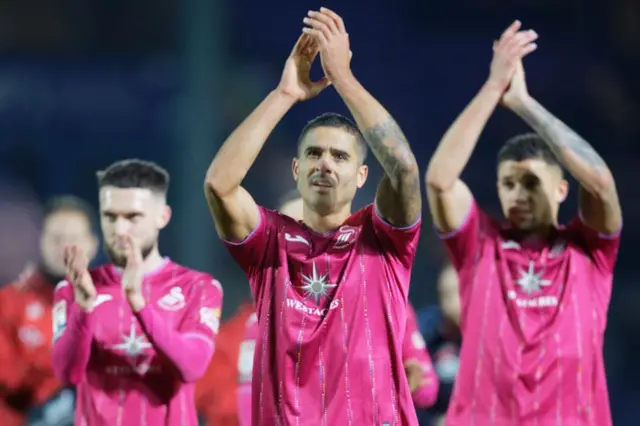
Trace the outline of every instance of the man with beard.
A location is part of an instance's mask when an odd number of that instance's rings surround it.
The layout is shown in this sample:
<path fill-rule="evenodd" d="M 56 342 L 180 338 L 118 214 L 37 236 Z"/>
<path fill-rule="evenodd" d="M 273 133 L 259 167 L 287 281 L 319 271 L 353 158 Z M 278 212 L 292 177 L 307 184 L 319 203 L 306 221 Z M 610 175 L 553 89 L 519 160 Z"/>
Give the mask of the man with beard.
<path fill-rule="evenodd" d="M 162 257 L 158 249 L 158 234 L 170 221 L 171 211 L 166 201 L 169 178 L 167 171 L 152 163 L 138 160 L 122 160 L 98 173 L 101 225 L 107 252 L 113 263 L 89 271 L 86 256 L 75 246 L 65 252 L 67 279 L 56 287 L 53 318 L 54 328 L 53 368 L 56 374 L 65 382 L 77 385 L 78 398 L 76 425 L 142 425 L 191 426 L 198 425 L 194 401 L 194 384 L 203 374 L 213 354 L 222 300 L 222 289 L 219 283 L 208 274 L 191 270 Z"/>
<path fill-rule="evenodd" d="M 56 397 L 68 394 L 71 390 L 57 394 L 62 386 L 53 373 L 50 360 L 51 346 L 51 329 L 54 286 L 64 277 L 65 268 L 63 260 L 64 249 L 75 243 L 88 259 L 93 259 L 97 251 L 98 241 L 93 228 L 95 214 L 90 206 L 83 200 L 68 195 L 52 198 L 45 206 L 43 226 L 40 238 L 40 260 L 36 266 L 27 268 L 18 280 L 4 287 L 0 293 L 0 423 L 4 426 L 23 425 L 31 407 L 49 403 L 55 403 Z M 73 416 L 73 397 L 68 410 L 57 410 Z"/>

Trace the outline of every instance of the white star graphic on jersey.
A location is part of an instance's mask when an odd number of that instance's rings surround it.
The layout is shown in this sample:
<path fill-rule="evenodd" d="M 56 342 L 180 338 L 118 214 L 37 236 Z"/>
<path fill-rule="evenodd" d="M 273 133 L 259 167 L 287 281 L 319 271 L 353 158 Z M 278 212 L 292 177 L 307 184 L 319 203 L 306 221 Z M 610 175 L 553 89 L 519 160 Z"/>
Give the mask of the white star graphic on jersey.
<path fill-rule="evenodd" d="M 314 261 L 313 264 L 313 268 L 311 277 L 301 274 L 305 284 L 301 287 L 305 292 L 305 298 L 314 298 L 317 305 L 319 305 L 320 297 L 328 297 L 328 289 L 336 287 L 336 284 L 331 284 L 327 283 L 328 273 L 322 276 L 318 276 L 316 266 Z"/>
<path fill-rule="evenodd" d="M 534 293 L 540 292 L 542 287 L 545 287 L 551 285 L 551 281 L 542 279 L 543 271 L 536 273 L 534 267 L 534 262 L 530 260 L 529 266 L 527 271 L 520 269 L 521 276 L 516 282 L 522 289 L 524 291 L 531 295 Z"/>
<path fill-rule="evenodd" d="M 130 331 L 128 336 L 124 335 L 122 336 L 123 340 L 123 343 L 114 345 L 113 344 L 112 349 L 116 349 L 123 350 L 128 356 L 134 357 L 142 353 L 144 350 L 152 347 L 151 343 L 146 340 L 146 336 L 144 334 L 138 335 L 136 333 L 135 324 L 132 323 L 131 326 Z"/>

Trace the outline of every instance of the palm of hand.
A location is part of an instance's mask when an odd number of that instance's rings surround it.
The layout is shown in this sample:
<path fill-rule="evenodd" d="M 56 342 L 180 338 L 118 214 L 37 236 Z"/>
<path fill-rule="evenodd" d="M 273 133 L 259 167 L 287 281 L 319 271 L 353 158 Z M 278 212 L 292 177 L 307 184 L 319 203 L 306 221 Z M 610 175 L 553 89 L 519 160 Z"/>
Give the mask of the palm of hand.
<path fill-rule="evenodd" d="M 303 101 L 312 98 L 312 83 L 309 76 L 311 67 L 311 61 L 306 57 L 299 55 L 292 55 L 286 61 L 282 77 L 281 86 L 282 90 L 289 95 L 297 100 Z"/>

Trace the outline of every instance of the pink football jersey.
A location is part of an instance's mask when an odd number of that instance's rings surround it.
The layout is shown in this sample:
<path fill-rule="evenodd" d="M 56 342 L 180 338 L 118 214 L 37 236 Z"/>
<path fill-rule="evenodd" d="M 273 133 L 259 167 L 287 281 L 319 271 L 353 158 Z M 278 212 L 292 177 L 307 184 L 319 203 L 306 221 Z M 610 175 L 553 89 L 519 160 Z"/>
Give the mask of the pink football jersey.
<path fill-rule="evenodd" d="M 431 407 L 435 403 L 438 394 L 439 382 L 430 357 L 423 337 L 418 328 L 417 319 L 415 312 L 410 302 L 407 306 L 407 319 L 403 345 L 403 361 L 414 360 L 421 364 L 424 374 L 424 384 L 413 391 L 413 400 L 416 407 L 423 409 Z"/>
<path fill-rule="evenodd" d="M 73 287 L 65 280 L 56 287 L 54 303 L 54 346 L 52 355 L 54 370 L 63 381 L 77 386 L 76 426 L 139 426 L 143 425 L 194 426 L 198 424 L 194 401 L 194 383 L 205 371 L 213 353 L 215 336 L 218 330 L 223 291 L 219 283 L 207 274 L 190 270 L 167 260 L 158 270 L 144 277 L 143 288 L 148 305 L 135 315 L 123 295 L 121 287 L 121 271 L 112 265 L 105 265 L 90 271 L 98 294 L 91 314 L 83 311 L 74 302 Z"/>
<path fill-rule="evenodd" d="M 446 421 L 447 426 L 534 426 L 609 426 L 611 422 L 603 359 L 603 339 L 612 286 L 613 271 L 619 246 L 619 234 L 609 236 L 601 235 L 588 228 L 577 218 L 565 227 L 560 227 L 545 241 L 535 243 L 519 240 L 517 231 L 498 225 L 474 204 L 464 224 L 458 231 L 442 236 L 460 278 L 462 345 L 460 367 Z"/>
<path fill-rule="evenodd" d="M 257 340 L 259 331 L 257 319 L 257 316 L 254 312 L 247 320 L 244 339 L 240 346 L 238 364 L 238 386 L 237 390 L 238 394 L 238 413 L 240 426 L 251 426 L 251 399 L 253 363 L 254 359 L 256 340 Z"/>
<path fill-rule="evenodd" d="M 252 423 L 261 426 L 290 425 L 349 425 L 410 426 L 418 424 L 402 362 L 402 343 L 406 327 L 406 310 L 411 268 L 419 238 L 420 222 L 406 228 L 393 227 L 378 216 L 372 204 L 351 215 L 342 226 L 333 232 L 320 234 L 286 216 L 260 207 L 260 224 L 244 242 L 225 244 L 246 273 L 256 302 L 259 325 L 252 384 Z"/>

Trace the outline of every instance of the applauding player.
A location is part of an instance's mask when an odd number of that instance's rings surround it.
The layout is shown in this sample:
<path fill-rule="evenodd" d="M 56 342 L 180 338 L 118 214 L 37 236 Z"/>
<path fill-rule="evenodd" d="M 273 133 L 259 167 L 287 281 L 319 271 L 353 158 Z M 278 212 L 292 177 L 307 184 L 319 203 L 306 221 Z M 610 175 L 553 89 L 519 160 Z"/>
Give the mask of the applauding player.
<path fill-rule="evenodd" d="M 435 224 L 448 248 L 451 260 L 460 277 L 462 345 L 461 364 L 446 422 L 447 426 L 486 425 L 611 425 L 602 351 L 603 339 L 622 222 L 621 211 L 612 174 L 604 162 L 588 143 L 550 113 L 527 93 L 521 59 L 535 49 L 536 32 L 520 30 L 520 23 L 515 21 L 495 44 L 489 79 L 445 135 L 432 159 L 426 176 L 428 197 Z M 488 217 L 476 204 L 469 190 L 459 178 L 487 120 L 500 101 L 530 125 L 537 133 L 518 136 L 506 142 L 498 154 L 498 193 L 508 223 L 502 226 Z M 579 215 L 566 226 L 558 226 L 557 215 L 560 204 L 567 195 L 568 187 L 561 165 L 579 181 Z"/>
<path fill-rule="evenodd" d="M 326 8 L 305 17 L 306 27 L 285 64 L 280 84 L 228 138 L 208 168 L 205 191 L 216 226 L 228 249 L 247 274 L 256 303 L 259 330 L 253 374 L 252 424 L 263 426 L 290 424 L 327 425 L 417 425 L 417 420 L 402 362 L 402 338 L 406 324 L 406 310 L 410 273 L 419 235 L 421 204 L 417 163 L 403 134 L 393 117 L 359 84 L 350 67 L 349 39 L 342 18 Z M 275 126 L 295 103 L 313 98 L 331 83 L 351 111 L 358 126 L 340 115 L 328 114 L 314 119 L 303 129 L 291 169 L 304 202 L 303 223 L 259 206 L 240 184 Z M 364 161 L 368 144 L 385 171 L 374 203 L 352 214 L 352 201 L 356 190 L 364 185 L 368 173 Z M 311 82 L 308 71 L 319 52 L 326 77 L 317 82 Z"/>
<path fill-rule="evenodd" d="M 207 274 L 193 271 L 160 256 L 158 249 L 158 233 L 170 220 L 170 208 L 165 204 L 169 178 L 167 173 L 155 164 L 136 160 L 126 160 L 113 164 L 99 175 L 101 225 L 107 251 L 113 263 L 89 271 L 87 259 L 83 252 L 73 247 L 66 252 L 67 281 L 62 281 L 56 289 L 53 312 L 54 336 L 53 361 L 54 372 L 64 381 L 77 386 L 76 425 L 108 425 L 137 426 L 142 425 L 197 426 L 197 417 L 193 399 L 194 383 L 204 372 L 214 351 L 214 338 L 217 333 L 222 297 L 221 285 Z"/>

